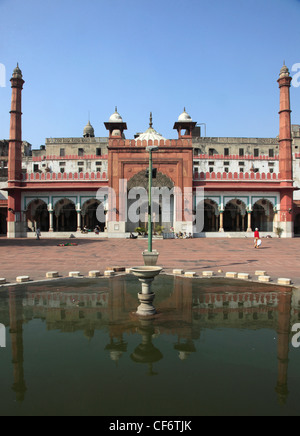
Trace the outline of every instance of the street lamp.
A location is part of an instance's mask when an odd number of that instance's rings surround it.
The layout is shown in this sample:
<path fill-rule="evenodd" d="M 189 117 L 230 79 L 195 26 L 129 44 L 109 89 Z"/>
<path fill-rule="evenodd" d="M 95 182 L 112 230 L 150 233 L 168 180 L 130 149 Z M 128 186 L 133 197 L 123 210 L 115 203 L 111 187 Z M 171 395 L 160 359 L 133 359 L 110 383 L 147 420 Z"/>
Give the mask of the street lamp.
<path fill-rule="evenodd" d="M 158 254 L 156 251 L 155 254 L 152 250 L 152 173 L 153 169 L 152 160 L 152 152 L 159 150 L 159 146 L 147 146 L 146 149 L 149 153 L 149 177 L 148 200 L 148 252 L 143 253 L 144 257 L 145 265 L 156 265 Z"/>

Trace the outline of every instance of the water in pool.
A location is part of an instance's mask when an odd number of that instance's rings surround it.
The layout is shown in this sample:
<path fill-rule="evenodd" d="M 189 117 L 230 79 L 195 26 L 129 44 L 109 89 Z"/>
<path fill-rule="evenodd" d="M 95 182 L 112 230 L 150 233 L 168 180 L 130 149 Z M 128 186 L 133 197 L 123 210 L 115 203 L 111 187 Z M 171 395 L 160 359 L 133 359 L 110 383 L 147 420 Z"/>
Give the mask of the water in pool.
<path fill-rule="evenodd" d="M 60 416 L 149 416 L 266 415 L 300 415 L 300 348 L 296 348 L 292 328 L 299 320 L 300 300 L 299 291 L 237 281 L 191 279 L 161 275 L 154 280 L 152 288 L 156 295 L 154 303 L 158 313 L 150 320 L 135 316 L 141 284 L 134 276 L 94 279 L 73 279 L 5 288 L 0 291 L 0 322 L 5 329 L 0 350 L 1 386 L 0 399 L 0 416 Z"/>

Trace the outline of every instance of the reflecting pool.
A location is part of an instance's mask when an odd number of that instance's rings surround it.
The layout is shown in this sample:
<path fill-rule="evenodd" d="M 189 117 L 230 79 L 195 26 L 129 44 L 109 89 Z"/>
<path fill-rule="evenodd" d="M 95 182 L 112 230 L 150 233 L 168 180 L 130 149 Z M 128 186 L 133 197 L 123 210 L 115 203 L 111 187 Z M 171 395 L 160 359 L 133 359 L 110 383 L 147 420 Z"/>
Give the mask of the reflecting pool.
<path fill-rule="evenodd" d="M 140 284 L 136 278 L 128 275 L 111 278 L 67 280 L 32 284 L 16 287 L 2 288 L 0 292 L 0 324 L 5 326 L 5 347 L 0 348 L 1 387 L 0 396 L 0 415 L 66 416 L 162 416 L 245 415 L 300 415 L 300 349 L 292 345 L 292 326 L 300 320 L 300 291 L 262 284 L 255 286 L 248 282 L 219 279 L 191 279 L 162 275 L 155 279 L 152 288 L 156 295 L 154 304 L 159 313 L 148 320 L 136 316 Z"/>

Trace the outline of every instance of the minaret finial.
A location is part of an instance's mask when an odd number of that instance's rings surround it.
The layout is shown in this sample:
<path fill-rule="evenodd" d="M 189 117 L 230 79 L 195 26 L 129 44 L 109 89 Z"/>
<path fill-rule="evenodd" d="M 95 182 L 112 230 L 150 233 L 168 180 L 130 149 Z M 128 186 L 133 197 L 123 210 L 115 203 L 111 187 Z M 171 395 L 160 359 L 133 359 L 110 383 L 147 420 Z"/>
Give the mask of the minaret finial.
<path fill-rule="evenodd" d="M 117 106 L 115 106 L 115 113 L 117 113 Z"/>
<path fill-rule="evenodd" d="M 153 124 L 152 121 L 152 112 L 150 112 L 150 121 L 149 126 L 151 129 Z"/>

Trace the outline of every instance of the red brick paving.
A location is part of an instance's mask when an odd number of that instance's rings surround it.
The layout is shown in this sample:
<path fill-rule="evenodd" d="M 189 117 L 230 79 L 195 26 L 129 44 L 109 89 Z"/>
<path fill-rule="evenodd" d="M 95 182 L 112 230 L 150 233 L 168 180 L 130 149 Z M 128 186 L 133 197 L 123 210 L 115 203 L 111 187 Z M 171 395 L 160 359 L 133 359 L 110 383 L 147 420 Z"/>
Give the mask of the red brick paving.
<path fill-rule="evenodd" d="M 180 268 L 186 271 L 194 271 L 199 274 L 204 270 L 214 271 L 218 276 L 230 271 L 248 273 L 255 279 L 255 270 L 264 270 L 276 284 L 278 277 L 291 278 L 295 286 L 300 287 L 300 239 L 264 239 L 261 249 L 254 249 L 252 238 L 246 238 L 242 239 L 232 238 L 217 239 L 207 238 L 182 240 L 153 240 L 153 249 L 157 249 L 160 253 L 158 264 L 164 267 L 165 272 L 171 272 L 175 268 Z M 45 279 L 46 271 L 57 271 L 63 276 L 68 276 L 69 271 L 79 271 L 86 276 L 90 270 L 98 270 L 102 272 L 109 267 L 131 267 L 143 264 L 142 251 L 147 249 L 147 239 L 134 240 L 126 239 L 93 239 L 67 240 L 41 239 L 40 241 L 23 239 L 10 240 L 5 238 L 0 238 L 0 252 L 1 258 L 0 277 L 6 278 L 8 282 L 14 283 L 17 276 L 28 275 L 33 280 Z M 76 242 L 77 246 L 58 247 L 61 242 Z M 222 269 L 222 273 L 217 272 Z"/>

